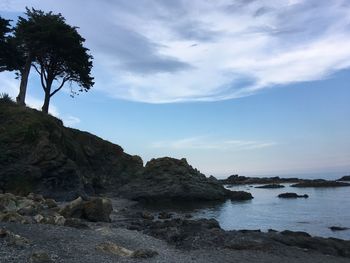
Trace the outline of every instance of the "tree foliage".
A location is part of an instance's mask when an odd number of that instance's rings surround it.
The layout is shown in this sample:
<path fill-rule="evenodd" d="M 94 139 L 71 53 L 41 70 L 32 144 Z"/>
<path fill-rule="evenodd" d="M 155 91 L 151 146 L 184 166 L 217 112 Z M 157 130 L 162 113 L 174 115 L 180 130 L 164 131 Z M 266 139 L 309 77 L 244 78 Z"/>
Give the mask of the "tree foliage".
<path fill-rule="evenodd" d="M 11 20 L 7 20 L 1 17 L 0 18 L 0 72 L 5 70 L 9 71 L 18 70 L 23 61 L 22 57 L 19 51 L 16 47 L 15 41 L 13 35 L 12 36 L 13 29 L 10 24 Z"/>

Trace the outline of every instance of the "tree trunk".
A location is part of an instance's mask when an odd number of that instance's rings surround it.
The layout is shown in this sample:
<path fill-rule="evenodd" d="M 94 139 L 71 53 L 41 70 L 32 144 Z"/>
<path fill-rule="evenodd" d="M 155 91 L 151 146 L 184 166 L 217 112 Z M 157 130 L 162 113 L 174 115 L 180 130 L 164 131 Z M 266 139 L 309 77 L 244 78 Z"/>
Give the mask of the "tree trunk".
<path fill-rule="evenodd" d="M 45 97 L 43 107 L 42 105 L 42 110 L 44 113 L 48 113 L 50 100 L 50 92 L 48 91 L 45 92 Z"/>
<path fill-rule="evenodd" d="M 27 87 L 28 79 L 31 67 L 32 60 L 31 55 L 28 55 L 26 62 L 22 71 L 21 72 L 21 77 L 20 88 L 18 96 L 17 96 L 16 100 L 19 105 L 25 105 L 25 99 Z"/>
<path fill-rule="evenodd" d="M 51 96 L 51 89 L 53 81 L 52 77 L 51 79 L 50 77 L 47 82 L 47 87 L 43 87 L 45 92 L 45 94 L 44 103 L 42 107 L 42 111 L 45 113 L 48 113 L 50 100 Z"/>

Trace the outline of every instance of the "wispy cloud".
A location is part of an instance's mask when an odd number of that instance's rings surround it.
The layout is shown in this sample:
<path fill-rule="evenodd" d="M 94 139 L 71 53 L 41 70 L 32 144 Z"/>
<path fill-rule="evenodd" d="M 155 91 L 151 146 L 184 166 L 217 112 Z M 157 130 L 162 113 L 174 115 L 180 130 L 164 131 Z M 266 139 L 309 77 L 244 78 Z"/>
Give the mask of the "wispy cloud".
<path fill-rule="evenodd" d="M 232 150 L 247 150 L 260 149 L 270 147 L 277 144 L 274 142 L 255 141 L 245 140 L 217 140 L 217 139 L 205 136 L 198 137 L 193 137 L 180 139 L 169 141 L 162 141 L 156 142 L 151 145 L 152 148 L 159 148 L 177 150 L 192 150 L 190 149 L 199 150 L 221 150 L 225 151 Z"/>
<path fill-rule="evenodd" d="M 196 0 L 190 1 L 143 0 L 137 1 L 120 0 L 114 1 L 105 0 L 97 1 L 78 0 L 74 1 L 32 0 L 24 1 L 14 0 L 0 3 L 0 11 L 23 11 L 25 5 L 63 13 L 69 23 L 79 26 L 95 58 L 96 89 L 102 90 L 113 97 L 136 101 L 159 103 L 186 101 L 215 101 L 251 95 L 264 89 L 296 82 L 312 81 L 327 78 L 332 72 L 350 67 L 350 10 L 348 0 L 321 1 L 317 0 L 299 0 L 233 1 L 229 0 L 209 1 Z M 84 14 L 81 14 L 81 6 L 84 6 Z"/>
<path fill-rule="evenodd" d="M 63 119 L 64 125 L 69 127 L 73 127 L 80 123 L 82 121 L 79 118 L 74 116 L 69 115 L 67 116 Z"/>

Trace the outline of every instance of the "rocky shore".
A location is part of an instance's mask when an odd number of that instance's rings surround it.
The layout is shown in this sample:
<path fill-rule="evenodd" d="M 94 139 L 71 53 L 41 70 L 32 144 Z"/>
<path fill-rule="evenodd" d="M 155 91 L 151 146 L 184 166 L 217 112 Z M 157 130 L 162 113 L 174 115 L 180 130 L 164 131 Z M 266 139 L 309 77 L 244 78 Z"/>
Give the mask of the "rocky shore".
<path fill-rule="evenodd" d="M 21 216 L 7 220 L 2 216 L 0 222 L 0 262 L 137 262 L 193 262 L 297 262 L 348 262 L 350 255 L 350 242 L 332 238 L 311 237 L 308 233 L 286 231 L 278 232 L 270 229 L 267 233 L 256 230 L 223 231 L 217 221 L 205 219 L 194 220 L 188 219 L 188 215 L 158 211 L 147 211 L 141 203 L 120 199 L 93 198 L 89 200 L 77 199 L 69 203 L 59 203 L 34 194 L 25 197 L 3 194 L 0 199 L 1 205 L 1 215 L 10 211 Z M 52 215 L 59 216 L 65 220 L 75 220 L 75 224 L 67 224 L 60 220 L 48 220 Z M 23 212 L 23 207 L 30 207 L 38 209 L 28 215 Z M 41 220 L 36 220 L 38 214 L 42 215 Z"/>

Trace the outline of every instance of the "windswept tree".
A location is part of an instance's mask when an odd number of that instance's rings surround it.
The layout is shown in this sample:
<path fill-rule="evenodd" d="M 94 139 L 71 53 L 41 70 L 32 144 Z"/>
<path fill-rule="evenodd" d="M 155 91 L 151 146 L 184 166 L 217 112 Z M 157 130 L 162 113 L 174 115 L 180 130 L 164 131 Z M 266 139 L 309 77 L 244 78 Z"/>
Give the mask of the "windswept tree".
<path fill-rule="evenodd" d="M 84 40 L 77 31 L 77 27 L 73 27 L 67 24 L 64 18 L 61 14 L 54 14 L 51 12 L 46 13 L 42 11 L 28 8 L 26 12 L 27 18 L 20 17 L 16 26 L 15 35 L 17 45 L 22 47 L 25 53 L 26 62 L 21 73 L 21 81 L 20 92 L 18 98 L 18 102 L 24 101 L 26 91 L 27 79 L 32 65 L 38 73 L 40 77 L 41 84 L 45 94 L 44 105 L 43 103 L 42 110 L 47 113 L 48 111 L 51 97 L 61 90 L 66 83 L 70 84 L 72 95 L 77 94 L 72 85 L 74 82 L 79 87 L 78 91 L 88 91 L 94 84 L 91 74 L 92 64 L 92 57 L 88 52 L 89 50 L 83 46 Z"/>

